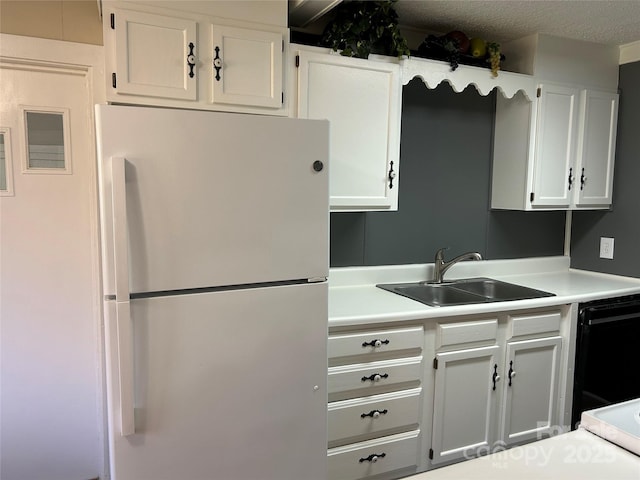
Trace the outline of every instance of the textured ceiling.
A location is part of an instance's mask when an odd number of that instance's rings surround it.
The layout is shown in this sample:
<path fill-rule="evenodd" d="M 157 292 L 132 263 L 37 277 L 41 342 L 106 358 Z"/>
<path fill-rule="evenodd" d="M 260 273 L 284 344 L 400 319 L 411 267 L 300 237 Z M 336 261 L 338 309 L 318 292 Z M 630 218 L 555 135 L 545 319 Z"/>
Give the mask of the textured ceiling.
<path fill-rule="evenodd" d="M 425 31 L 445 33 L 452 30 L 461 30 L 471 37 L 478 37 L 500 42 L 504 42 L 537 33 L 541 33 L 563 37 L 612 45 L 623 45 L 640 40 L 640 0 L 559 0 L 553 1 L 537 0 L 399 0 L 395 7 L 402 25 Z"/>

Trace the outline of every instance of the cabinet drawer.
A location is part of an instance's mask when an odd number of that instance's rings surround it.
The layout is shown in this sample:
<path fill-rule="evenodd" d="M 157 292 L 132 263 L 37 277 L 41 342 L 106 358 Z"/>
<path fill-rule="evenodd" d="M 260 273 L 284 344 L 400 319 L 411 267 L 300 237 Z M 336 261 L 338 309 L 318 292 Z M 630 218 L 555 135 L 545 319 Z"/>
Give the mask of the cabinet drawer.
<path fill-rule="evenodd" d="M 418 453 L 418 438 L 420 430 L 386 437 L 378 439 L 328 450 L 328 467 L 330 480 L 354 480 L 417 465 Z"/>
<path fill-rule="evenodd" d="M 493 343 L 497 337 L 498 320 L 493 318 L 491 319 L 467 322 L 459 322 L 443 324 L 438 324 L 437 329 L 437 348 L 474 343 L 490 342 Z"/>
<path fill-rule="evenodd" d="M 381 390 L 395 387 L 406 386 L 403 384 L 412 383 L 419 384 L 422 374 L 422 356 L 402 359 L 334 367 L 328 369 L 328 391 L 329 395 L 341 392 L 354 391 L 358 396 L 376 394 Z"/>
<path fill-rule="evenodd" d="M 553 311 L 549 312 L 526 315 L 510 316 L 509 338 L 528 335 L 559 332 L 561 319 L 561 311 Z"/>
<path fill-rule="evenodd" d="M 328 354 L 329 358 L 357 355 L 363 355 L 375 353 L 391 352 L 409 349 L 421 349 L 424 341 L 424 331 L 422 327 L 407 328 L 390 330 L 370 331 L 348 334 L 330 335 L 328 341 Z"/>
<path fill-rule="evenodd" d="M 328 437 L 330 443 L 343 439 L 372 434 L 418 424 L 421 395 L 421 388 L 330 403 L 328 407 Z"/>

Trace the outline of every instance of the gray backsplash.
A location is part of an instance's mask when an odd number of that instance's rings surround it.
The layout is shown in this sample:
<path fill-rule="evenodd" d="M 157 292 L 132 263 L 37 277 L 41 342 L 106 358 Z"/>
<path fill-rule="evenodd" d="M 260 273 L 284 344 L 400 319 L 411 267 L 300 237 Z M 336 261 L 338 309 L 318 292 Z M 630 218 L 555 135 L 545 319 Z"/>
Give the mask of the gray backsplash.
<path fill-rule="evenodd" d="M 401 140 L 399 210 L 395 212 L 331 213 L 331 266 L 382 265 L 432 262 L 435 251 L 442 247 L 450 247 L 447 258 L 466 251 L 478 251 L 487 259 L 514 258 L 563 254 L 565 217 L 564 212 L 490 211 L 490 182 L 495 94 L 482 98 L 472 86 L 457 95 L 447 83 L 431 91 L 417 78 L 404 87 Z"/>

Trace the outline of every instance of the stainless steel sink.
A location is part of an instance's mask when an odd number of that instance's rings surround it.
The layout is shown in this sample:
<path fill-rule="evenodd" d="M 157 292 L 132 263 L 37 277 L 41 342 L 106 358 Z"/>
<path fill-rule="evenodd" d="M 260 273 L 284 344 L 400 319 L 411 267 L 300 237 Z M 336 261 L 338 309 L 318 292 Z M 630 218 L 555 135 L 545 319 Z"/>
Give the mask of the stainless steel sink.
<path fill-rule="evenodd" d="M 440 283 L 418 282 L 407 283 L 383 284 L 376 285 L 380 288 L 412 299 L 431 306 L 447 306 L 530 299 L 552 296 L 555 294 L 510 283 L 487 278 L 474 278 L 457 280 Z"/>

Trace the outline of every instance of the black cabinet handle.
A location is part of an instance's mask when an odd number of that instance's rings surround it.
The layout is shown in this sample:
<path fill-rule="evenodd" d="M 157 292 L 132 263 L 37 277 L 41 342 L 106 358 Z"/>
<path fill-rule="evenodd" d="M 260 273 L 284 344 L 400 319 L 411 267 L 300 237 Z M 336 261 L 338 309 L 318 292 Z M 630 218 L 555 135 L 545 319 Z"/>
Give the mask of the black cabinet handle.
<path fill-rule="evenodd" d="M 493 388 L 494 392 L 496 389 L 496 384 L 500 379 L 500 377 L 497 372 L 497 364 L 495 364 L 494 367 L 494 372 L 492 376 Z"/>
<path fill-rule="evenodd" d="M 573 168 L 570 168 L 568 179 L 568 190 L 571 190 L 574 178 L 573 173 Z"/>
<path fill-rule="evenodd" d="M 580 189 L 583 190 L 584 188 L 585 183 L 587 179 L 584 174 L 585 173 L 584 170 L 586 169 L 582 168 L 581 176 L 580 180 L 581 184 Z"/>
<path fill-rule="evenodd" d="M 222 67 L 222 60 L 219 55 L 220 51 L 220 49 L 217 45 L 214 50 L 215 50 L 215 56 L 213 60 L 213 66 L 216 71 L 216 73 L 215 77 L 216 81 L 220 81 L 221 77 L 220 76 L 220 71 Z"/>
<path fill-rule="evenodd" d="M 194 51 L 195 45 L 191 42 L 188 44 L 189 50 L 187 57 L 187 64 L 189 67 L 189 77 L 192 78 L 194 77 L 195 58 Z"/>
<path fill-rule="evenodd" d="M 393 168 L 393 161 L 391 161 L 390 164 L 390 169 L 388 175 L 389 184 L 389 188 L 392 189 L 393 187 L 393 180 L 395 179 L 396 175 L 396 173 Z"/>
<path fill-rule="evenodd" d="M 387 454 L 383 452 L 384 453 L 376 454 L 372 454 L 367 457 L 360 458 L 359 461 L 361 463 L 367 461 L 371 463 L 376 463 L 380 458 L 384 458 Z"/>
<path fill-rule="evenodd" d="M 508 386 L 512 387 L 512 379 L 516 374 L 516 373 L 513 369 L 513 361 L 510 361 L 510 367 L 508 372 L 508 376 L 509 380 Z"/>
<path fill-rule="evenodd" d="M 389 375 L 385 373 L 386 374 L 382 374 L 374 373 L 367 377 L 368 376 L 363 376 L 361 379 L 362 382 L 369 381 L 373 382 L 377 382 L 381 380 L 381 379 L 385 379 L 389 377 Z"/>
<path fill-rule="evenodd" d="M 387 414 L 389 410 L 385 409 L 383 410 L 378 410 L 376 409 L 369 412 L 370 413 L 365 413 L 361 414 L 361 418 L 371 417 L 372 418 L 377 418 L 381 415 Z"/>
<path fill-rule="evenodd" d="M 391 342 L 387 339 L 383 340 L 377 339 L 375 339 L 369 342 L 363 342 L 361 347 L 365 347 L 369 346 L 374 347 L 379 347 L 383 345 L 387 345 Z"/>

